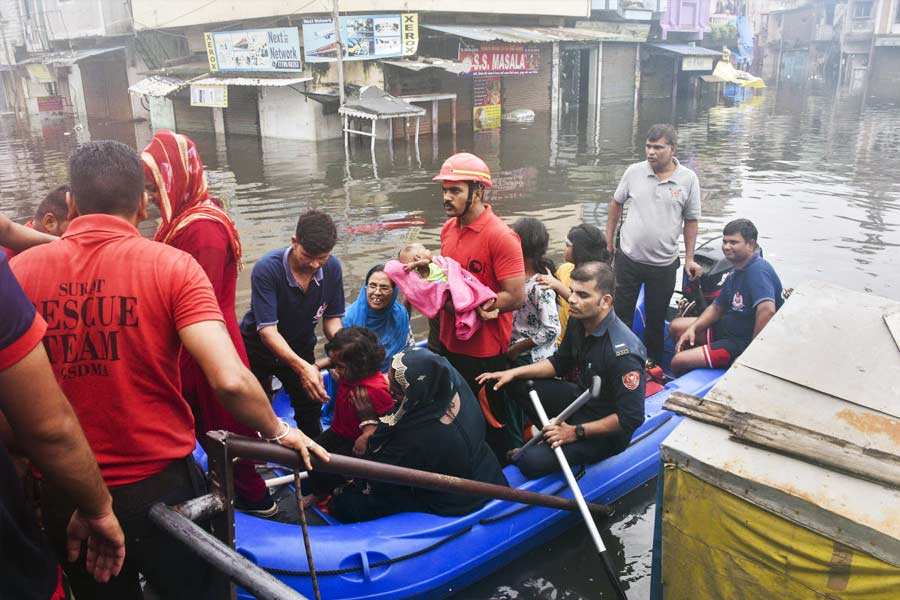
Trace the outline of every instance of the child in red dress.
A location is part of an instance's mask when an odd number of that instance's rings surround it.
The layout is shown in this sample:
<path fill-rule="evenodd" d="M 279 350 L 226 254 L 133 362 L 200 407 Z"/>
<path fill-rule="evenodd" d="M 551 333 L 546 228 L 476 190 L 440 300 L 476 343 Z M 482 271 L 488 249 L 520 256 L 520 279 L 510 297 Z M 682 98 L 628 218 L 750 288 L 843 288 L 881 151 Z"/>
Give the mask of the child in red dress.
<path fill-rule="evenodd" d="M 334 412 L 331 427 L 316 438 L 316 442 L 332 453 L 347 455 L 364 456 L 367 450 L 368 440 L 377 427 L 377 420 L 362 420 L 356 407 L 361 406 L 369 408 L 366 412 L 381 416 L 391 411 L 395 407 L 386 376 L 379 370 L 386 355 L 375 333 L 364 327 L 348 327 L 340 330 L 324 347 L 331 361 L 330 373 L 339 383 L 334 405 Z M 335 487 L 339 486 L 346 480 L 340 476 L 313 471 L 308 479 L 313 493 L 304 498 L 304 506 L 315 504 L 329 495 Z"/>

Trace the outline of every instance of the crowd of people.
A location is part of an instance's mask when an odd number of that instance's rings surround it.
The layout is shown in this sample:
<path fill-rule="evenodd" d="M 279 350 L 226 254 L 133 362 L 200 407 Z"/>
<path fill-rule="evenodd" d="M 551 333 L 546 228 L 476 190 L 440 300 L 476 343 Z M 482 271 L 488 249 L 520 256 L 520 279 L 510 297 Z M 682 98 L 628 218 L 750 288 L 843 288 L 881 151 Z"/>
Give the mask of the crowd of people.
<path fill-rule="evenodd" d="M 676 159 L 677 133 L 670 125 L 654 125 L 647 134 L 646 160 L 628 167 L 611 201 L 606 232 L 588 223 L 572 227 L 564 241 L 564 263 L 557 268 L 547 257 L 551 236 L 540 219 L 522 218 L 508 226 L 485 200 L 493 179 L 485 161 L 467 152 L 448 157 L 437 175 L 446 217 L 438 253 L 417 243 L 398 248 L 397 258 L 368 270 L 355 301 L 346 307 L 342 266 L 336 255 L 337 229 L 329 214 L 311 209 L 300 214 L 290 244 L 259 257 L 252 270 L 250 307 L 238 322 L 234 292 L 243 257 L 239 232 L 220 201 L 211 195 L 195 143 L 181 134 L 159 130 L 142 154 L 116 141 L 91 142 L 78 147 L 70 159 L 68 185 L 51 192 L 25 227 L 0 216 L 0 241 L 10 258 L 0 255 L 0 292 L 7 316 L 0 328 L 0 537 L 0 564 L 13 575 L 0 581 L 0 597 L 63 598 L 65 591 L 60 563 L 77 597 L 141 598 L 141 576 L 166 598 L 203 598 L 209 569 L 186 548 L 169 542 L 149 521 L 148 510 L 156 501 L 174 504 L 204 493 L 206 482 L 191 453 L 205 430 L 221 429 L 260 438 L 298 450 L 311 474 L 304 504 L 325 502 L 336 517 L 348 523 L 411 510 L 456 516 L 479 508 L 486 500 L 313 472 L 311 454 L 326 462 L 330 452 L 497 484 L 506 484 L 502 466 L 513 460 L 527 478 L 539 477 L 560 469 L 552 449 L 559 447 L 573 464 L 592 463 L 622 451 L 643 421 L 648 360 L 663 364 L 666 312 L 680 269 L 679 237 L 684 237 L 684 276 L 695 280 L 703 271 L 694 258 L 701 197 L 697 175 Z M 699 367 L 728 367 L 763 328 L 783 302 L 778 274 L 758 253 L 756 226 L 739 218 L 723 228 L 723 252 L 734 268 L 717 299 L 696 318 L 675 319 L 669 329 L 676 351 L 670 365 L 675 374 Z M 235 464 L 235 508 L 260 516 L 273 516 L 278 509 L 252 462 Z M 538 419 L 527 393 L 529 379 L 552 418 L 589 387 L 595 375 L 602 377 L 601 391 L 566 421 L 528 430 Z M 275 415 L 271 406 L 273 377 L 280 381 L 294 409 L 296 429 Z M 146 218 L 149 201 L 158 206 L 161 222 L 153 240 L 143 239 L 135 226 Z M 322 375 L 325 368 L 337 383 L 331 428 L 321 430 L 322 407 L 330 398 Z M 409 322 L 413 309 L 429 318 L 428 347 L 417 347 Z M 639 291 L 644 288 L 644 342 L 631 329 Z M 10 451 L 31 461 L 22 478 L 13 468 Z M 327 341 L 323 356 L 315 357 L 319 325 Z M 530 433 L 543 439 L 518 453 Z M 41 532 L 32 513 L 39 506 Z"/>

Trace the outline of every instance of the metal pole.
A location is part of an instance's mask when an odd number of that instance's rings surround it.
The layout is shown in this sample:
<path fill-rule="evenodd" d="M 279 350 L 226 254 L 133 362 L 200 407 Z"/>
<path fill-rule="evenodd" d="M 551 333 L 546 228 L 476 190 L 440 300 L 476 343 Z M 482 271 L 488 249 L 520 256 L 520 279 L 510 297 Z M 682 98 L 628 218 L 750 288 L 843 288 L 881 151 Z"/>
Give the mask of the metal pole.
<path fill-rule="evenodd" d="M 557 446 L 553 450 L 558 462 L 572 492 L 581 514 L 596 547 L 608 576 L 619 600 L 628 600 L 610 560 L 604 543 L 589 510 L 586 502 L 561 447 Z M 532 386 L 533 382 L 529 381 L 529 395 L 543 427 L 548 424 L 548 419 L 537 393 Z"/>
<path fill-rule="evenodd" d="M 316 600 L 321 600 L 321 595 L 320 591 L 312 553 L 306 513 L 302 500 L 301 484 L 299 474 L 295 472 L 293 476 L 295 487 L 295 497 L 300 518 L 302 532 L 304 544 L 314 595 Z"/>
<path fill-rule="evenodd" d="M 579 396 L 557 416 L 550 420 L 550 424 L 557 424 L 565 421 L 582 407 L 589 399 L 599 397 L 601 384 L 601 380 L 599 376 L 594 376 L 590 390 L 586 390 Z M 529 447 L 539 442 L 543 437 L 542 431 L 535 435 L 523 446 L 512 453 L 511 459 L 516 462 L 525 450 Z"/>
<path fill-rule="evenodd" d="M 332 454 L 329 461 L 325 462 L 313 455 L 312 460 L 314 468 L 324 472 L 371 479 L 395 484 L 439 491 L 448 491 L 576 512 L 581 509 L 576 502 L 570 499 L 450 476 L 374 462 L 342 455 Z M 288 448 L 220 431 L 213 431 L 206 435 L 226 445 L 231 456 L 277 463 L 292 469 L 303 469 L 296 452 Z M 608 506 L 588 502 L 589 511 L 600 516 L 609 516 L 613 510 Z"/>
<path fill-rule="evenodd" d="M 260 600 L 305 600 L 305 597 L 281 582 L 273 576 L 218 540 L 211 534 L 181 514 L 162 503 L 158 503 L 150 509 L 149 516 L 154 523 L 187 547 L 216 569 L 238 583 Z"/>
<path fill-rule="evenodd" d="M 339 97 L 341 108 L 345 103 L 344 77 L 343 62 L 343 48 L 341 36 L 339 15 L 338 4 L 338 0 L 333 0 L 333 19 L 335 32 L 336 52 L 338 67 Z"/>

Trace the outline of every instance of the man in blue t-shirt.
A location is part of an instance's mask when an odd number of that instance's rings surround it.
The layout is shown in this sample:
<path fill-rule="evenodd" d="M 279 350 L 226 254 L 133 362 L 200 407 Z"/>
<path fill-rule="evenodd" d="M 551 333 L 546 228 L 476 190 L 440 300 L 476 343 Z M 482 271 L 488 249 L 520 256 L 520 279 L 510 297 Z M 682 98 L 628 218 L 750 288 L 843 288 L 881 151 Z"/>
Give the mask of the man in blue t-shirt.
<path fill-rule="evenodd" d="M 325 336 L 329 339 L 342 327 L 345 305 L 341 264 L 331 253 L 337 239 L 336 228 L 330 216 L 320 211 L 310 210 L 299 217 L 296 230 L 290 246 L 266 253 L 254 266 L 251 277 L 251 304 L 241 323 L 241 332 L 247 351 L 251 369 L 265 386 L 272 375 L 278 377 L 291 399 L 298 425 L 303 432 L 312 437 L 321 433 L 320 417 L 322 404 L 328 400 L 321 373 L 315 363 L 316 327 L 321 320 Z"/>
<path fill-rule="evenodd" d="M 748 219 L 737 219 L 724 226 L 722 246 L 724 255 L 736 268 L 727 279 L 720 294 L 712 304 L 697 318 L 677 318 L 670 325 L 670 335 L 676 342 L 676 353 L 672 361 L 672 370 L 677 376 L 696 367 L 724 368 L 733 363 L 765 326 L 783 303 L 782 285 L 773 267 L 758 254 L 757 229 Z M 702 345 L 694 347 L 697 341 Z"/>

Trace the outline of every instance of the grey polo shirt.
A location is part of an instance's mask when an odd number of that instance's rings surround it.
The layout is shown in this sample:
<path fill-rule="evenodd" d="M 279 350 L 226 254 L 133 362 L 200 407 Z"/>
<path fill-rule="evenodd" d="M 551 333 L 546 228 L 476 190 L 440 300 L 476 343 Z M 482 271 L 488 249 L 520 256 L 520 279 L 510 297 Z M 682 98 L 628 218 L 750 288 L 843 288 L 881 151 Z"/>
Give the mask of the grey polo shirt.
<path fill-rule="evenodd" d="M 699 181 L 694 172 L 673 159 L 677 168 L 667 180 L 659 180 L 647 161 L 633 164 L 626 170 L 614 194 L 615 201 L 622 205 L 631 200 L 627 215 L 621 230 L 621 251 L 633 261 L 654 266 L 666 266 L 672 264 L 678 256 L 678 241 L 683 229 L 683 222 L 687 220 L 698 220 L 701 213 L 701 201 Z"/>

